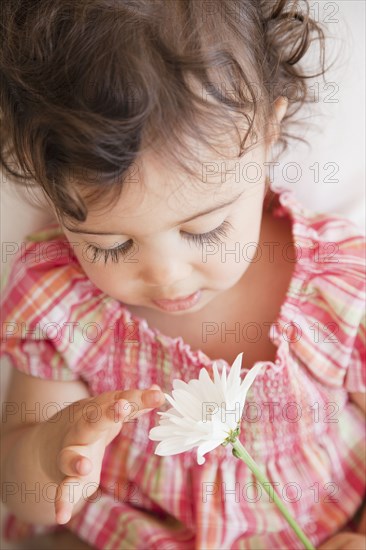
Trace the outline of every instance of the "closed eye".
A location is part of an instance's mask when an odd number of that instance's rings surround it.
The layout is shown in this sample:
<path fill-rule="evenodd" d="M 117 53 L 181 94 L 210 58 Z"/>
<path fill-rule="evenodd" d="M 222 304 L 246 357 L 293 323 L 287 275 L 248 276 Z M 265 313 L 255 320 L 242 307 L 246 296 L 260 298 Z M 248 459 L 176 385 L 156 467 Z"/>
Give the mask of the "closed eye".
<path fill-rule="evenodd" d="M 230 229 L 232 229 L 232 225 L 229 221 L 225 220 L 221 225 L 214 229 L 208 232 L 200 234 L 193 234 L 185 232 L 181 232 L 181 237 L 197 245 L 202 246 L 207 243 L 212 244 L 219 244 L 222 242 L 222 238 L 226 238 Z"/>
<path fill-rule="evenodd" d="M 132 250 L 134 246 L 133 240 L 129 238 L 129 240 L 122 244 L 115 247 L 106 249 L 94 246 L 96 245 L 88 244 L 86 247 L 86 251 L 90 250 L 92 254 L 90 261 L 94 263 L 102 256 L 104 255 L 104 263 L 105 265 L 110 257 L 113 263 L 118 263 L 120 257 L 124 257 L 128 255 Z"/>
<path fill-rule="evenodd" d="M 104 263 L 105 265 L 110 258 L 113 263 L 118 263 L 119 259 L 124 257 L 131 253 L 134 246 L 138 246 L 130 239 L 122 244 L 112 248 L 104 249 L 91 244 L 87 244 L 86 251 L 90 250 L 92 254 L 90 261 L 94 263 L 102 256 L 104 256 Z M 208 232 L 199 234 L 192 234 L 187 232 L 181 231 L 181 237 L 190 243 L 192 242 L 198 246 L 202 246 L 207 243 L 212 244 L 218 244 L 222 243 L 222 238 L 226 238 L 230 229 L 232 229 L 232 225 L 229 221 L 225 220 L 220 226 Z"/>

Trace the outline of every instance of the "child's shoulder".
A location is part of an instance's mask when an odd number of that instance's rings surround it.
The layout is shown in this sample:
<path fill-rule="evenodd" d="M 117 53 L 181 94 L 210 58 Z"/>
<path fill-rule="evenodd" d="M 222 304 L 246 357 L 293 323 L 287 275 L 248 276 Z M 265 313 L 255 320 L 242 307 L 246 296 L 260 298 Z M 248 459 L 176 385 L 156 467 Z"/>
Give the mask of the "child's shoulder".
<path fill-rule="evenodd" d="M 1 304 L 2 318 L 0 355 L 7 354 L 14 365 L 25 373 L 40 377 L 61 380 L 77 379 L 79 372 L 89 372 L 92 364 L 94 369 L 102 368 L 105 357 L 103 350 L 110 333 L 109 326 L 112 321 L 108 306 L 110 298 L 93 284 L 82 269 L 67 239 L 60 229 L 53 225 L 26 237 L 10 263 L 2 283 Z M 119 314 L 123 314 L 122 307 Z"/>
<path fill-rule="evenodd" d="M 68 301 L 74 301 L 85 298 L 87 294 L 97 290 L 88 280 L 73 252 L 72 247 L 57 224 L 51 224 L 40 231 L 27 235 L 19 245 L 14 255 L 7 266 L 2 282 L 2 300 L 3 312 L 6 316 L 11 310 L 14 321 L 21 320 L 30 323 L 40 319 L 57 306 L 65 310 Z"/>
<path fill-rule="evenodd" d="M 365 289 L 366 243 L 365 236 L 355 223 L 343 216 L 336 213 L 329 213 L 318 210 L 312 210 L 304 205 L 297 199 L 292 191 L 280 190 L 274 210 L 276 216 L 288 215 L 292 218 L 294 239 L 297 258 L 300 264 L 307 264 L 312 271 L 320 276 L 338 276 L 354 278 L 356 284 L 357 280 L 361 281 L 360 288 Z"/>
<path fill-rule="evenodd" d="M 360 229 L 350 220 L 338 214 L 312 210 L 303 205 L 293 192 L 282 188 L 275 197 L 273 210 L 274 216 L 280 217 L 289 216 L 292 221 L 292 235 L 295 248 L 296 264 L 295 270 L 299 284 L 302 289 L 302 310 L 311 313 L 311 309 L 320 307 L 322 311 L 321 318 L 334 317 L 340 317 L 351 325 L 358 327 L 360 320 L 364 313 L 366 293 L 366 240 Z"/>
<path fill-rule="evenodd" d="M 290 214 L 293 220 L 293 233 L 295 242 L 298 248 L 298 278 L 301 282 L 296 300 L 298 313 L 295 317 L 301 327 L 301 337 L 292 343 L 292 350 L 301 357 L 316 377 L 332 385 L 344 384 L 349 391 L 365 391 L 366 380 L 365 369 L 365 355 L 366 243 L 365 237 L 357 226 L 343 216 L 310 210 L 301 204 L 291 192 L 283 192 L 279 198 L 278 215 Z"/>
<path fill-rule="evenodd" d="M 354 321 L 357 326 L 364 311 L 366 292 L 366 240 L 364 235 L 358 227 L 350 220 L 338 214 L 314 211 L 302 205 L 292 192 L 284 192 L 280 197 L 280 205 L 292 216 L 293 224 L 293 236 L 297 247 L 298 263 L 308 283 L 308 296 L 312 297 L 311 288 L 316 297 L 331 302 L 333 314 L 349 317 L 353 315 Z M 281 207 L 277 213 L 281 215 Z"/>
<path fill-rule="evenodd" d="M 266 199 L 266 204 L 274 210 L 276 216 L 284 216 L 286 211 L 291 215 L 294 220 L 305 225 L 310 226 L 317 232 L 317 237 L 321 236 L 325 238 L 331 237 L 337 240 L 342 240 L 348 235 L 358 236 L 365 240 L 365 236 L 355 223 L 345 216 L 336 212 L 327 212 L 319 208 L 313 209 L 305 205 L 300 198 L 296 196 L 295 192 L 284 187 L 276 187 L 269 195 Z"/>

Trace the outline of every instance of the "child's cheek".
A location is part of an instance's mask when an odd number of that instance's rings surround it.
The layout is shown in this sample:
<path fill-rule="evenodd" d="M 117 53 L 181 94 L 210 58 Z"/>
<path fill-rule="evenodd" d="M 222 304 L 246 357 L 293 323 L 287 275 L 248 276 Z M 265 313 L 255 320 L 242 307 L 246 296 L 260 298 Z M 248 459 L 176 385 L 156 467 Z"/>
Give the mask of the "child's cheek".
<path fill-rule="evenodd" d="M 246 271 L 250 264 L 242 253 L 243 248 L 240 242 L 232 243 L 218 247 L 216 252 L 206 257 L 201 266 L 201 270 L 203 270 L 206 279 L 212 282 L 213 287 L 218 286 L 216 287 L 226 289 L 236 284 Z"/>

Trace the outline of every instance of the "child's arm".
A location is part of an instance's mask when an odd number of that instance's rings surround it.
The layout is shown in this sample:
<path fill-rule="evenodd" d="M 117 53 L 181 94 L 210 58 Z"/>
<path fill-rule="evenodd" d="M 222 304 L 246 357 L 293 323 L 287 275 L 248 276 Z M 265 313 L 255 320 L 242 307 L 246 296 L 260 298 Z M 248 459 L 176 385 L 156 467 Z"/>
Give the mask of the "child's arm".
<path fill-rule="evenodd" d="M 360 550 L 366 548 L 366 507 L 364 506 L 363 513 L 357 530 L 358 534 L 346 531 L 345 532 L 341 532 L 327 540 L 326 542 L 319 547 L 319 550 Z M 366 414 L 366 394 L 361 392 L 350 392 L 349 395 L 350 399 Z"/>
<path fill-rule="evenodd" d="M 51 403 L 64 408 L 66 403 L 72 403 L 90 396 L 83 382 L 57 382 L 45 380 L 26 375 L 13 368 L 6 400 L 3 404 L 3 411 L 1 429 L 1 468 L 3 481 L 2 486 L 2 500 L 9 510 L 26 521 L 44 524 L 54 524 L 54 506 L 45 499 L 41 498 L 42 490 L 47 484 L 54 483 L 54 479 L 43 472 L 39 464 L 39 459 L 41 451 L 39 437 L 39 423 L 47 418 L 47 408 L 50 415 L 57 411 Z M 51 458 L 51 441 L 48 453 Z M 36 496 L 30 496 L 33 488 Z M 51 488 L 47 494 L 48 498 L 52 493 Z M 79 502 L 77 508 L 79 509 L 83 503 Z"/>
<path fill-rule="evenodd" d="M 364 413 L 366 416 L 366 393 L 358 392 L 353 392 L 349 394 L 350 398 L 354 403 L 358 405 L 358 406 Z"/>
<path fill-rule="evenodd" d="M 349 394 L 351 399 L 364 413 L 366 416 L 366 394 L 361 392 L 354 392 Z M 358 527 L 358 532 L 363 534 L 366 535 L 366 504 L 364 501 L 364 505 L 362 514 L 359 526 Z"/>
<path fill-rule="evenodd" d="M 139 412 L 134 414 L 133 419 L 165 402 L 163 394 L 159 391 L 157 401 L 152 400 L 157 392 L 142 390 L 112 391 L 90 398 L 87 388 L 81 381 L 63 382 L 44 380 L 24 374 L 14 368 L 6 401 L 3 406 L 1 457 L 2 485 L 2 500 L 11 511 L 26 522 L 49 525 L 66 522 L 83 507 L 85 501 L 82 497 L 83 486 L 93 483 L 97 490 L 100 480 L 100 474 L 105 448 L 120 431 L 131 410 L 129 406 L 123 411 L 120 406 L 114 409 L 115 404 L 121 400 L 136 403 Z M 74 499 L 68 496 L 69 487 L 74 487 Z M 88 410 L 85 406 L 92 403 Z"/>
<path fill-rule="evenodd" d="M 327 540 L 326 542 L 319 547 L 319 550 L 360 550 L 366 548 L 366 509 L 364 508 L 360 523 L 358 527 L 358 534 L 346 531 L 345 532 L 341 532 Z M 366 414 L 366 394 L 361 392 L 354 392 L 349 394 L 351 400 Z"/>

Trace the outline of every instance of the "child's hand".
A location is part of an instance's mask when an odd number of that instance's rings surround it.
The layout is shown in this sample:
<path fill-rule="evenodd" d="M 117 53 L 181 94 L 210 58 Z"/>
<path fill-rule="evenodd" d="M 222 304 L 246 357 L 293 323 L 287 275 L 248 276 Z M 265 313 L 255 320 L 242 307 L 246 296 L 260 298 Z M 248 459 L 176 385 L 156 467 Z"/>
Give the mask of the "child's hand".
<path fill-rule="evenodd" d="M 56 523 L 63 524 L 69 521 L 73 512 L 78 512 L 85 501 L 99 487 L 101 468 L 106 446 L 115 438 L 122 428 L 124 421 L 132 421 L 147 412 L 162 405 L 165 399 L 163 394 L 158 386 L 154 385 L 148 390 L 131 390 L 106 392 L 100 395 L 78 401 L 65 408 L 49 419 L 39 425 L 40 443 L 39 449 L 41 466 L 47 476 L 58 484 L 55 500 Z"/>
<path fill-rule="evenodd" d="M 366 550 L 366 536 L 359 534 L 351 532 L 342 532 L 329 539 L 317 549 L 319 550 Z"/>

